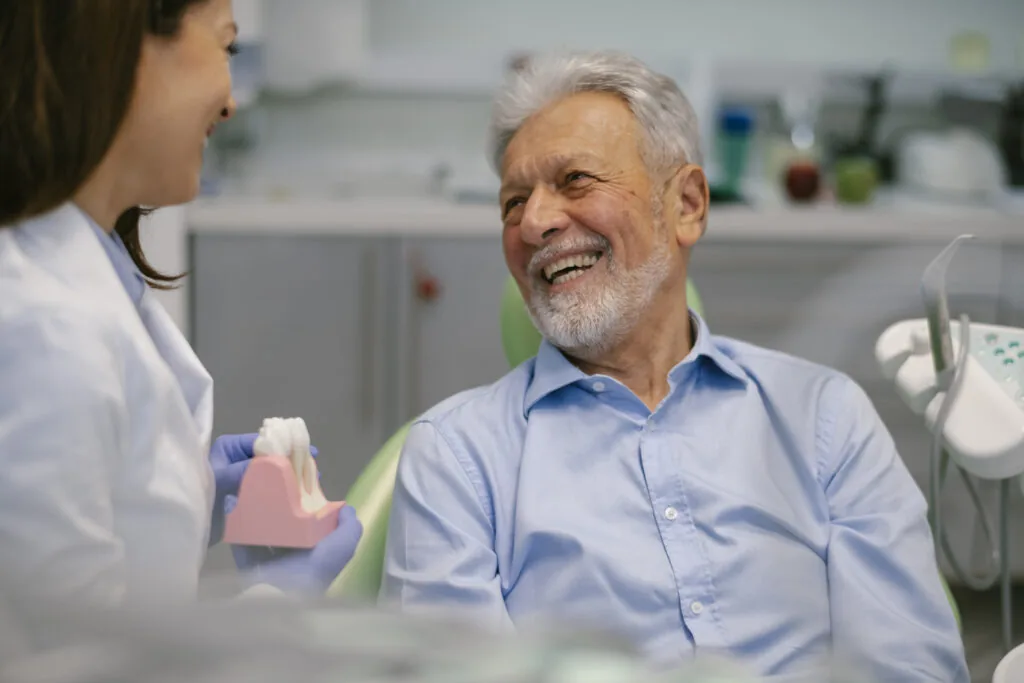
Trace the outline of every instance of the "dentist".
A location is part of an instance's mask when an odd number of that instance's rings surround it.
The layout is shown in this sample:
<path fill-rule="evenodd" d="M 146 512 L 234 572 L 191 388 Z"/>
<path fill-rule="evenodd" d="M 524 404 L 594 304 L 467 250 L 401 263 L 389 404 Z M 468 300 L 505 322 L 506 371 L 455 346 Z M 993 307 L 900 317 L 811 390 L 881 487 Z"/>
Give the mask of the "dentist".
<path fill-rule="evenodd" d="M 113 605 L 195 600 L 206 548 L 221 539 L 225 503 L 232 499 L 251 455 L 255 435 L 224 436 L 211 443 L 213 400 L 211 378 L 149 289 L 169 287 L 182 276 L 162 275 L 145 260 L 137 229 L 142 208 L 182 204 L 197 195 L 205 138 L 234 112 L 228 63 L 237 33 L 230 0 L 23 0 L 0 3 L 0 593 Z M 362 530 L 353 510 L 343 507 L 337 530 L 311 550 L 270 557 L 239 548 L 235 555 L 245 577 L 286 591 L 323 592 L 352 556 Z"/>

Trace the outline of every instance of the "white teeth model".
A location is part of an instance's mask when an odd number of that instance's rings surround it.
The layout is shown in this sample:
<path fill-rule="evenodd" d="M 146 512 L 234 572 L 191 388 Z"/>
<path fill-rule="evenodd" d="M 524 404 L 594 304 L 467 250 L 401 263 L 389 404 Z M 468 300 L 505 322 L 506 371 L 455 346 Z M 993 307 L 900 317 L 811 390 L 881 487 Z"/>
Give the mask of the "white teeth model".
<path fill-rule="evenodd" d="M 268 418 L 264 421 L 254 445 L 254 457 L 284 457 L 290 460 L 299 486 L 302 508 L 307 512 L 314 513 L 328 503 L 319 485 L 316 463 L 310 452 L 310 438 L 307 427 L 301 418 L 284 419 L 280 418 Z"/>

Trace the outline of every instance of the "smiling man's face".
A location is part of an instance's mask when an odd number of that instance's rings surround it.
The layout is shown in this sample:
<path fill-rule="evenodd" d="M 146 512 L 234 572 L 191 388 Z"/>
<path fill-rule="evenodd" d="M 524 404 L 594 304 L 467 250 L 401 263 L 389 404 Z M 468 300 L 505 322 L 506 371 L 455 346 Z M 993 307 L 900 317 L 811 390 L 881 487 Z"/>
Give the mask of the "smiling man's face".
<path fill-rule="evenodd" d="M 508 267 L 517 282 L 541 332 L 556 346 L 585 356 L 599 353 L 628 335 L 676 264 L 670 245 L 674 236 L 664 228 L 661 196 L 665 189 L 654 184 L 641 155 L 641 131 L 627 104 L 612 94 L 587 92 L 564 98 L 529 118 L 512 139 L 503 158 L 500 202 L 503 219 L 503 245 Z"/>

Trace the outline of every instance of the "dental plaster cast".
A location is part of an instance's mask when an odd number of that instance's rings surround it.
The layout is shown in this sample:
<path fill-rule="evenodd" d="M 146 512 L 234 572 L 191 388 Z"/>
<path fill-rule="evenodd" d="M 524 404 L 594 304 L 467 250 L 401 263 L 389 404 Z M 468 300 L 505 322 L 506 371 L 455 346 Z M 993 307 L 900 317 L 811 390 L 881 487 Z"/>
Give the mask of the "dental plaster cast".
<path fill-rule="evenodd" d="M 310 436 L 303 420 L 299 418 L 287 419 L 271 418 L 264 421 L 253 446 L 253 456 L 240 485 L 236 503 L 225 517 L 224 541 L 234 545 L 263 546 L 286 548 L 311 548 L 337 527 L 337 512 L 345 505 L 344 501 L 327 501 L 320 487 L 317 467 L 311 453 Z"/>
<path fill-rule="evenodd" d="M 301 508 L 308 513 L 315 513 L 328 503 L 319 484 L 318 469 L 310 451 L 310 436 L 304 420 L 300 418 L 268 418 L 264 421 L 254 445 L 254 457 L 283 457 L 290 460 L 299 487 Z"/>

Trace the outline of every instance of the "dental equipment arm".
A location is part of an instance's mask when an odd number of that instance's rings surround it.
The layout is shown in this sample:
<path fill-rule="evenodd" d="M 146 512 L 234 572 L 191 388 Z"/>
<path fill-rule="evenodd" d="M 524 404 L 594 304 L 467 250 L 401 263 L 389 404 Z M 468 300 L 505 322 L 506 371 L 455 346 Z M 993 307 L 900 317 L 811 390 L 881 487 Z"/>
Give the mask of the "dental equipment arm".
<path fill-rule="evenodd" d="M 930 347 L 940 390 L 948 390 L 951 380 L 951 373 L 955 366 L 952 338 L 950 332 L 949 310 L 945 284 L 949 264 L 962 242 L 974 237 L 970 235 L 961 235 L 948 245 L 927 267 L 922 277 L 921 289 L 927 317 Z"/>
<path fill-rule="evenodd" d="M 927 268 L 922 279 L 922 292 L 927 318 L 894 323 L 879 337 L 875 354 L 885 376 L 896 383 L 897 391 L 912 410 L 922 415 L 933 436 L 929 493 L 933 531 L 937 545 L 961 580 L 972 588 L 983 591 L 1002 577 L 1004 648 L 1008 651 L 1012 642 L 1008 537 L 1009 480 L 1024 473 L 1024 372 L 1024 329 L 972 323 L 964 315 L 958 325 L 951 322 L 945 286 L 946 272 L 956 250 L 970 235 L 956 238 Z M 992 548 L 992 556 L 999 569 L 983 582 L 962 571 L 942 527 L 940 508 L 941 491 L 950 460 L 962 475 L 981 522 L 982 531 Z M 1000 481 L 1000 545 L 996 551 L 990 524 L 973 477 Z M 958 333 L 958 343 L 953 340 L 953 333 Z"/>

